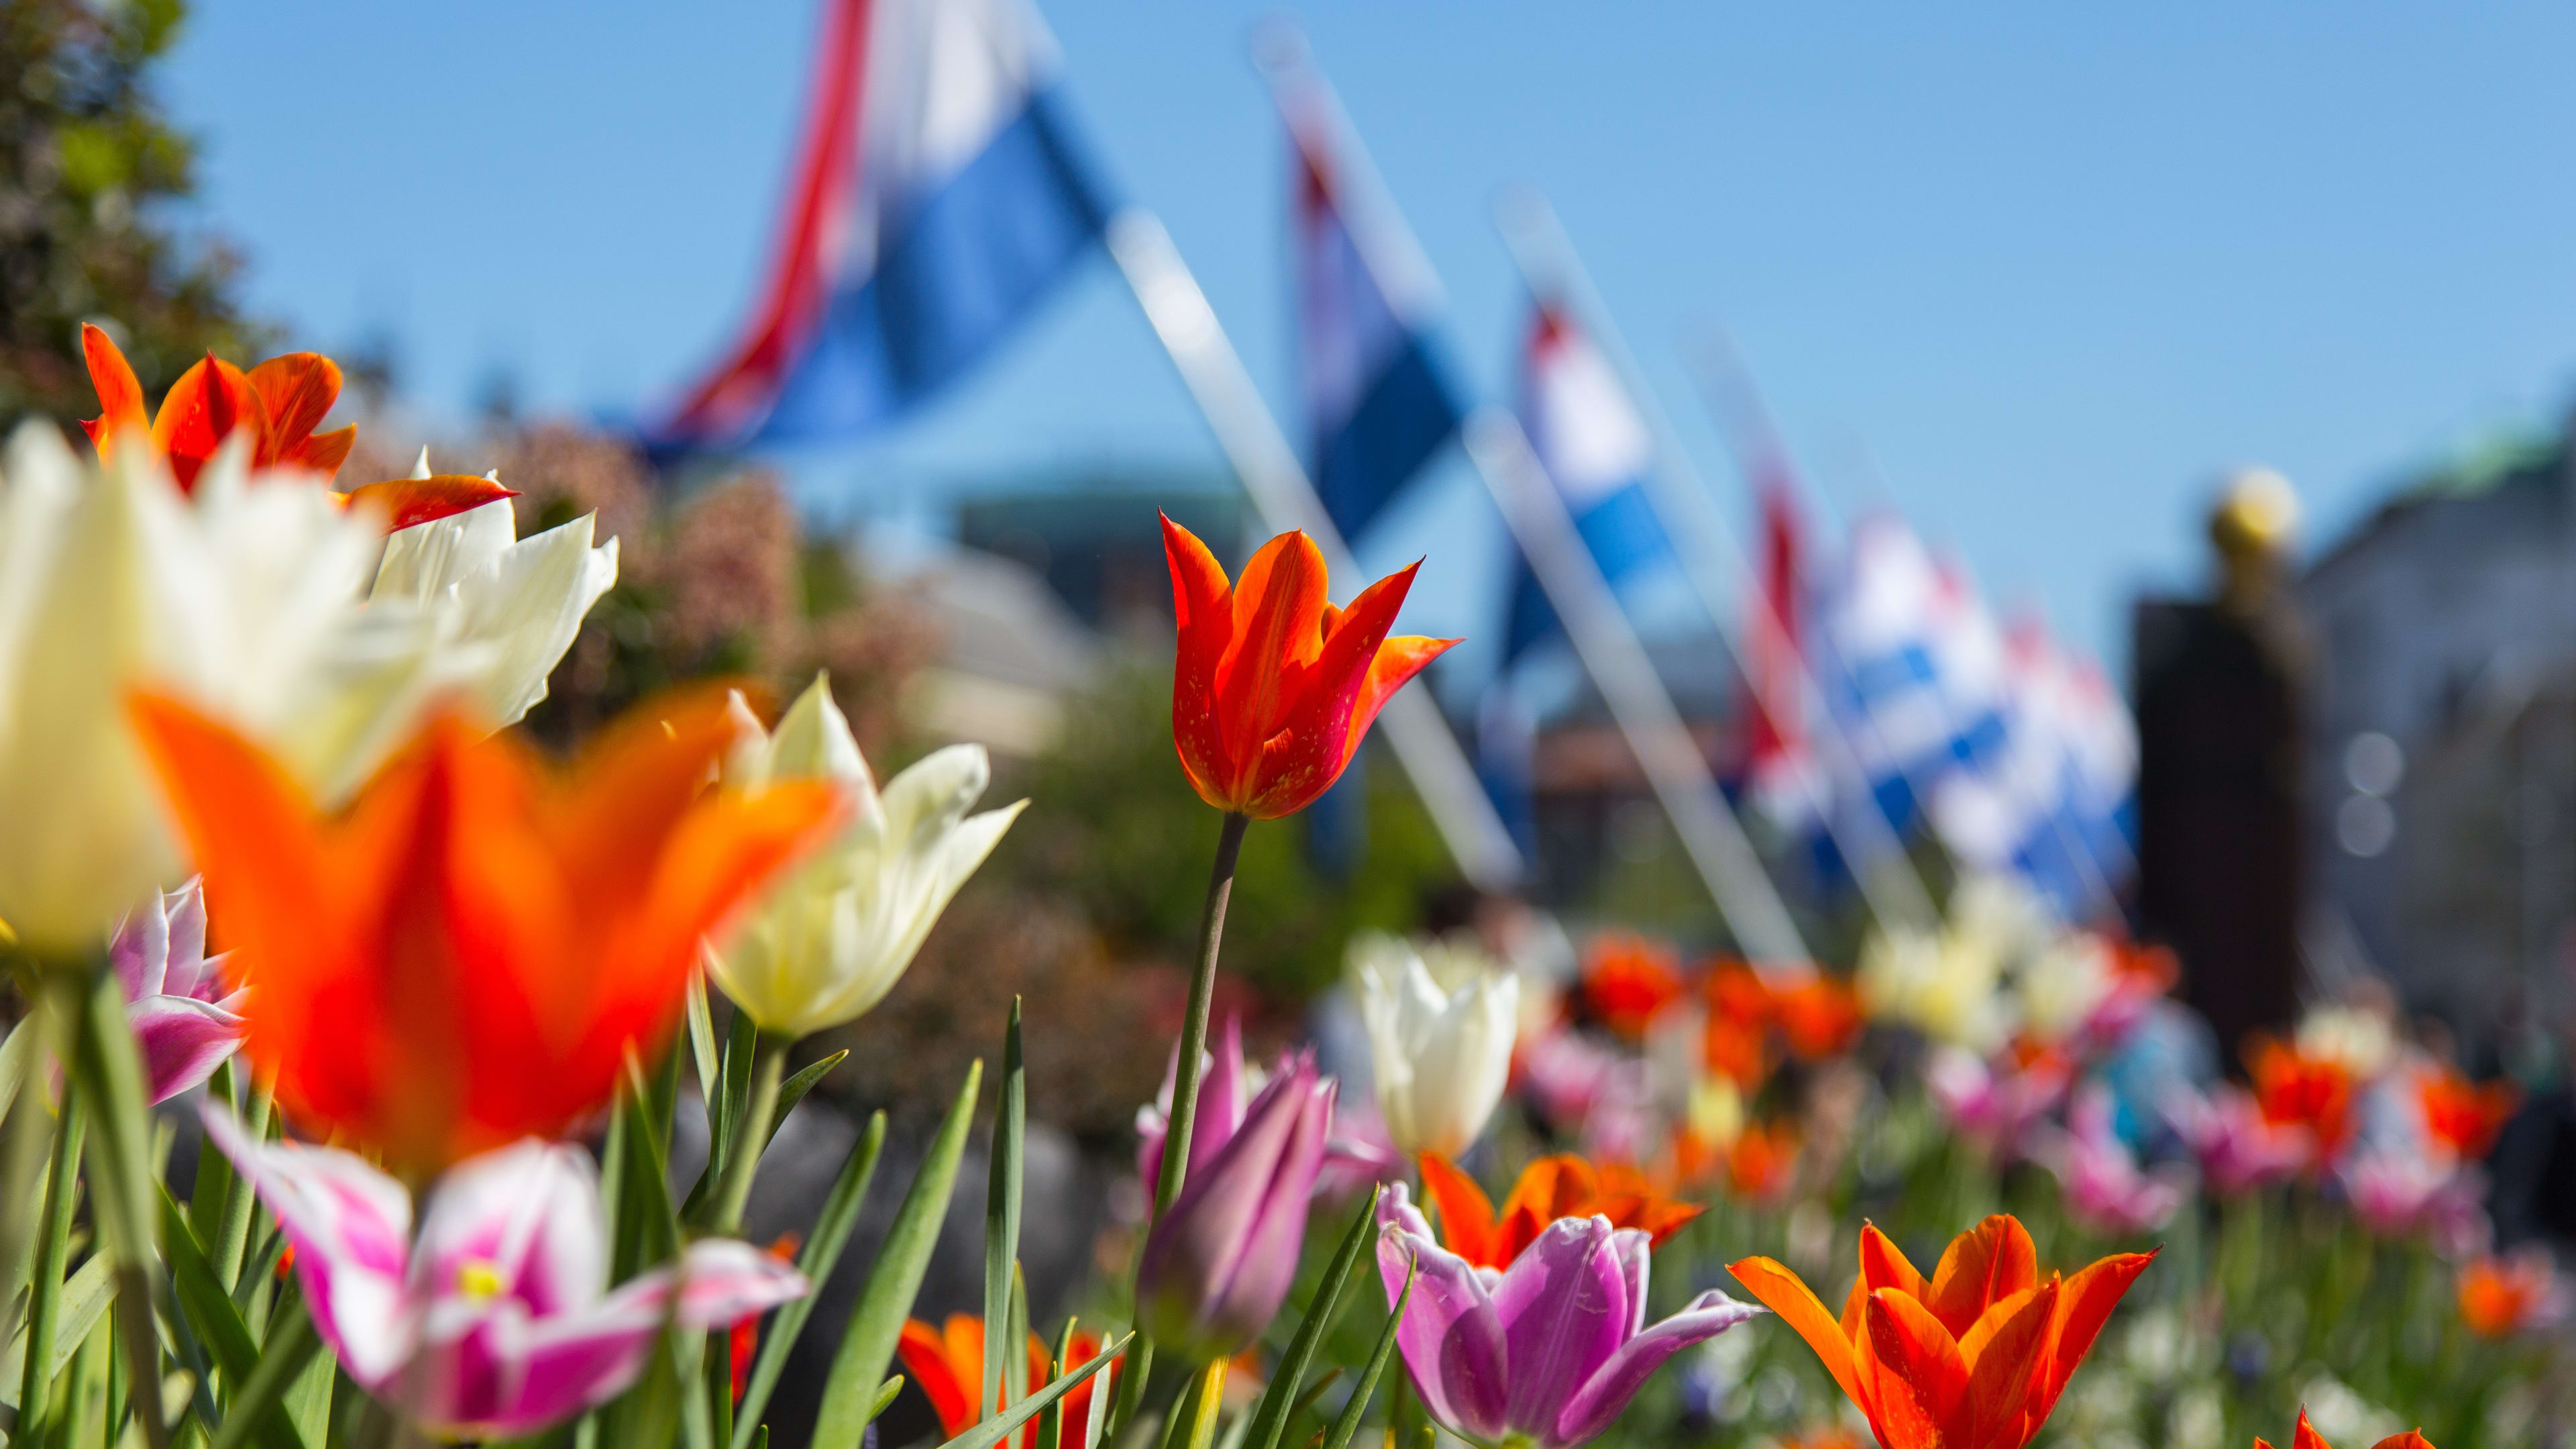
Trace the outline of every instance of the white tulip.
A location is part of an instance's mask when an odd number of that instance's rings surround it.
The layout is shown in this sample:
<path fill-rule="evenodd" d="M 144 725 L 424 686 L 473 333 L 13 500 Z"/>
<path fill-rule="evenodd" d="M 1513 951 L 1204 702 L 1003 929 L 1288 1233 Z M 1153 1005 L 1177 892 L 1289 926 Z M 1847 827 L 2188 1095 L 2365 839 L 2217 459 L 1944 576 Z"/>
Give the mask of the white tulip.
<path fill-rule="evenodd" d="M 850 797 L 851 819 L 839 836 L 796 871 L 709 959 L 710 976 L 727 995 L 766 1031 L 799 1037 L 850 1021 L 878 1003 L 905 971 L 947 903 L 992 850 L 1026 802 L 969 816 L 989 781 L 988 758 L 980 745 L 941 748 L 899 774 L 880 793 L 823 676 L 819 676 L 768 734 L 736 698 L 740 741 L 724 769 L 726 783 L 756 791 L 775 779 L 820 779 L 838 782 Z"/>
<path fill-rule="evenodd" d="M 547 694 L 547 678 L 570 647 L 588 610 L 615 584 L 618 570 L 618 540 L 593 547 L 594 515 L 586 515 L 524 539 L 517 539 L 511 499 L 503 498 L 449 517 L 397 531 L 388 538 L 369 598 L 373 601 L 408 602 L 435 615 L 451 650 L 471 650 L 472 664 L 460 668 L 469 695 L 485 722 L 497 728 L 514 723 Z M 414 476 L 431 476 L 425 448 Z"/>
<path fill-rule="evenodd" d="M 1365 933 L 1351 944 L 1350 962 L 1359 986 L 1361 1013 L 1370 1037 L 1374 1083 L 1383 1124 L 1395 1145 L 1408 1154 L 1431 1152 L 1454 1158 L 1474 1142 L 1494 1110 L 1507 1083 L 1517 1030 L 1519 982 L 1463 948 L 1436 944 L 1426 953 L 1388 935 Z"/>
<path fill-rule="evenodd" d="M 182 874 L 182 862 L 162 819 L 156 784 L 126 722 L 126 696 L 138 687 L 166 690 L 274 744 L 314 710 L 349 719 L 351 737 L 382 734 L 382 714 L 401 700 L 353 703 L 333 698 L 329 661 L 348 646 L 377 530 L 366 516 L 345 514 L 306 476 L 253 479 L 246 467 L 246 439 L 236 438 L 201 471 L 193 495 L 181 494 L 150 447 L 121 448 L 103 469 L 75 457 L 49 423 L 29 422 L 12 437 L 0 465 L 0 915 L 31 945 L 57 951 L 95 946 L 119 914 Z M 308 750 L 286 749 L 289 762 L 310 776 L 339 767 Z"/>

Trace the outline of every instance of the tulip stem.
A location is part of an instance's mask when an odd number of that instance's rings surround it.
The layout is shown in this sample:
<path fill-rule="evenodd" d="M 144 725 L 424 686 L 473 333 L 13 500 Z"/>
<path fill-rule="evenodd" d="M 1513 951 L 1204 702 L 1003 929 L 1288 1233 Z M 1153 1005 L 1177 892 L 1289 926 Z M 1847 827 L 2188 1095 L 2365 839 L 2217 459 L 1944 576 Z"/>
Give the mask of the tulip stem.
<path fill-rule="evenodd" d="M 787 1036 L 763 1032 L 755 1038 L 749 1097 L 742 1121 L 729 1132 L 730 1148 L 709 1220 L 710 1230 L 721 1236 L 738 1232 L 780 1095 L 784 1063 L 794 1041 Z"/>
<path fill-rule="evenodd" d="M 1144 1227 L 1149 1234 L 1153 1221 L 1172 1205 L 1184 1183 L 1202 1070 L 1201 1065 L 1225 915 L 1249 816 L 1239 812 L 1225 813 L 1202 915 L 1198 960 L 1193 973 L 1175 1065 L 1174 1091 L 1164 1141 L 1153 1209 Z M 1121 1431 L 1139 1403 L 1152 1367 L 1153 1343 L 1140 1335 L 1130 1352 L 1130 1362 L 1119 1382 L 1110 1433 Z"/>
<path fill-rule="evenodd" d="M 77 1175 L 85 1125 L 80 1094 L 72 1084 L 66 1083 L 44 1199 L 33 1274 L 17 1423 L 31 1429 L 44 1423 L 53 1371 L 54 1347 L 63 1270 L 77 1197 Z"/>

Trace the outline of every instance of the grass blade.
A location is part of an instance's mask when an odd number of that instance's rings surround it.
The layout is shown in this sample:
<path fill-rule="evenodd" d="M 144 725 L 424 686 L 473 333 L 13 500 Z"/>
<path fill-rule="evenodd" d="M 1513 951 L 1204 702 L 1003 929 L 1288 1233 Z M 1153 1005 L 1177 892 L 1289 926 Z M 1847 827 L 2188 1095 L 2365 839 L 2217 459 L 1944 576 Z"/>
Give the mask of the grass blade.
<path fill-rule="evenodd" d="M 82 1099 L 75 1085 L 67 1085 L 63 1096 L 38 1228 L 37 1251 L 32 1269 L 27 1327 L 19 1396 L 19 1423 L 30 1430 L 44 1424 L 49 1408 L 46 1401 L 54 1376 L 54 1354 L 65 1263 L 79 1189 L 77 1169 L 86 1120 Z"/>
<path fill-rule="evenodd" d="M 1250 1449 L 1276 1449 L 1298 1401 L 1301 1383 L 1319 1345 L 1338 1317 L 1357 1267 L 1373 1240 L 1380 1188 L 1373 1190 L 1314 1290 L 1306 1314 L 1252 1414 L 1246 1442 Z"/>
<path fill-rule="evenodd" d="M 902 1325 L 919 1290 L 949 1204 L 962 1158 L 982 1075 L 982 1062 L 974 1062 L 897 1214 L 883 1248 L 861 1292 L 826 1383 L 820 1417 L 813 1440 L 816 1449 L 857 1449 L 865 1425 L 867 1404 L 892 1361 Z"/>
<path fill-rule="evenodd" d="M 110 1262 L 103 1254 L 93 1254 L 65 1283 L 61 1292 L 52 1373 L 60 1373 L 108 1310 L 115 1294 Z M 27 1338 L 23 1330 L 0 1355 L 0 1401 L 15 1409 L 17 1390 L 23 1368 Z"/>
<path fill-rule="evenodd" d="M 235 1393 L 220 1432 L 215 1436 L 213 1449 L 240 1449 L 249 1442 L 262 1417 L 283 1404 L 289 1389 L 298 1383 L 323 1346 L 308 1313 L 298 1303 L 258 1357 L 257 1365 Z M 301 1442 L 319 1442 L 305 1439 L 300 1428 L 295 1437 Z"/>
<path fill-rule="evenodd" d="M 781 1306 L 764 1336 L 736 1416 L 730 1449 L 751 1449 L 755 1428 L 826 1280 L 830 1277 L 855 1226 L 883 1146 L 887 1122 L 884 1111 L 873 1114 L 831 1190 L 798 1257 L 797 1268 L 814 1287 L 814 1293 Z"/>
<path fill-rule="evenodd" d="M 992 1449 L 1023 1424 L 1108 1365 L 1135 1338 L 1132 1332 L 1115 1343 L 1104 1345 L 1101 1352 L 1078 1369 L 1062 1374 L 1009 1410 L 978 1423 L 966 1433 L 948 1441 L 939 1449 Z M 836 1441 L 826 1440 L 818 1433 L 816 1441 L 817 1449 L 825 1449 Z"/>
<path fill-rule="evenodd" d="M 1021 1341 L 1002 1331 L 1007 1327 L 1021 1222 L 1022 1159 L 1025 1125 L 1025 1072 L 1022 1054 L 1021 1001 L 1015 996 L 1009 1013 L 988 1173 L 988 1199 L 984 1249 L 983 1320 L 986 1326 L 979 1417 L 1008 1406 L 1010 1384 L 1006 1368 L 1022 1351 Z"/>
<path fill-rule="evenodd" d="M 226 1419 L 247 1419 L 241 1442 L 253 1442 L 276 1449 L 306 1449 L 302 1435 L 279 1401 L 284 1388 L 302 1366 L 301 1361 L 279 1368 L 275 1387 L 262 1402 L 240 1406 L 263 1366 L 263 1353 L 224 1290 L 176 1201 L 164 1191 L 161 1195 L 162 1240 L 179 1305 L 199 1340 L 211 1351 L 226 1384 L 235 1387 L 236 1408 Z"/>
<path fill-rule="evenodd" d="M 1361 1420 L 1381 1376 L 1395 1349 L 1397 1334 L 1403 1320 L 1419 1264 L 1409 1266 L 1403 1289 L 1346 1406 L 1327 1436 L 1321 1449 L 1346 1449 L 1359 1429 Z"/>
<path fill-rule="evenodd" d="M 708 984 L 702 971 L 692 974 L 687 1003 L 688 1034 L 693 1060 L 702 1098 L 711 1126 L 714 1120 L 716 1095 L 720 1079 L 716 1041 L 713 1028 Z"/>
<path fill-rule="evenodd" d="M 780 1087 L 777 1104 L 763 1144 L 773 1139 L 792 1111 L 822 1078 L 844 1061 L 851 1053 L 845 1048 L 819 1060 L 789 1077 Z"/>
<path fill-rule="evenodd" d="M 1061 1402 L 1047 1406 L 1040 1414 L 1035 1442 L 1036 1449 L 1056 1449 L 1061 1442 L 1061 1419 L 1062 1407 Z M 1055 1345 L 1047 1367 L 1049 1378 L 1063 1374 L 1072 1353 L 1078 1319 L 1069 1316 Z"/>

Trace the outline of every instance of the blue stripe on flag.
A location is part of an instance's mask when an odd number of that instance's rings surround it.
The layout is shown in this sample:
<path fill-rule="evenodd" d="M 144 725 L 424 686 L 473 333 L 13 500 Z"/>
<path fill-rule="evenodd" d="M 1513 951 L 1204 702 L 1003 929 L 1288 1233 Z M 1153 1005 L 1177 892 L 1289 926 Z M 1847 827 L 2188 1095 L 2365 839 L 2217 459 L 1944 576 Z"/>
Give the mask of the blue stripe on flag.
<path fill-rule="evenodd" d="M 1462 415 L 1422 335 L 1408 332 L 1402 347 L 1370 382 L 1349 418 L 1330 436 L 1319 441 L 1316 453 L 1316 484 L 1320 500 L 1346 539 L 1355 540 L 1458 428 Z"/>

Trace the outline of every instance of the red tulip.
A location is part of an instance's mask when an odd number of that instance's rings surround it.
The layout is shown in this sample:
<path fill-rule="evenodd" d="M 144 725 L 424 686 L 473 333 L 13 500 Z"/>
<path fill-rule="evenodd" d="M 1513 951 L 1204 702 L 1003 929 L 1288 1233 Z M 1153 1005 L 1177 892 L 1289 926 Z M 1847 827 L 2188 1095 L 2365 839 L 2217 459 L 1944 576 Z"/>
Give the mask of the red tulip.
<path fill-rule="evenodd" d="M 1178 636 L 1173 713 L 1175 743 L 1185 772 L 1202 799 L 1217 809 L 1258 819 L 1280 819 L 1309 805 L 1339 778 L 1386 699 L 1457 640 L 1387 635 L 1419 563 L 1370 586 L 1345 610 L 1327 603 L 1325 566 L 1318 546 L 1300 530 L 1281 534 L 1261 547 L 1233 584 L 1202 542 L 1165 516 L 1162 526 L 1173 587 Z"/>

